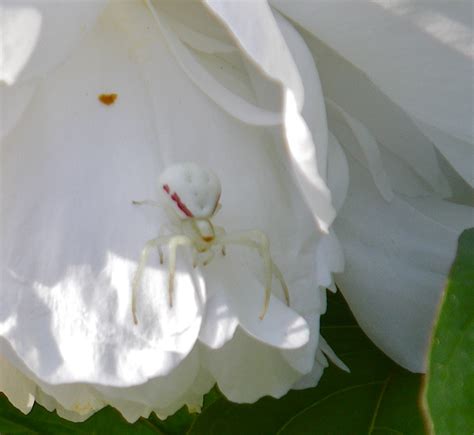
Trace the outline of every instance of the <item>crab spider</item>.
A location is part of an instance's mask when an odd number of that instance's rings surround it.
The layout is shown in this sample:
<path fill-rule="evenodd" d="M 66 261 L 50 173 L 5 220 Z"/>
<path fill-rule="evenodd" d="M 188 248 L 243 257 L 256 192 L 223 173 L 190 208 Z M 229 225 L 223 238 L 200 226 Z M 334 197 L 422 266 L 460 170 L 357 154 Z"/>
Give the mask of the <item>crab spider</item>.
<path fill-rule="evenodd" d="M 284 293 L 286 304 L 290 303 L 288 289 L 282 274 L 271 258 L 268 237 L 260 230 L 251 230 L 227 234 L 223 228 L 215 225 L 211 221 L 220 208 L 219 200 L 221 193 L 221 186 L 218 177 L 211 171 L 203 168 L 194 163 L 180 163 L 167 168 L 160 177 L 159 181 L 164 197 L 166 210 L 171 210 L 170 218 L 175 224 L 175 233 L 168 235 L 160 235 L 146 243 L 141 253 L 138 265 L 132 283 L 132 312 L 134 324 L 138 323 L 136 313 L 136 295 L 150 251 L 154 248 L 158 250 L 160 263 L 163 264 L 163 246 L 168 247 L 168 300 L 171 308 L 173 304 L 173 292 L 177 250 L 181 246 L 188 246 L 193 249 L 193 268 L 199 264 L 206 265 L 211 262 L 215 254 L 213 248 L 219 247 L 223 256 L 226 254 L 226 245 L 238 245 L 255 250 L 262 258 L 264 269 L 264 302 L 259 318 L 263 319 L 267 311 L 270 298 L 273 275 L 279 281 Z M 147 200 L 143 201 L 132 201 L 136 205 L 149 205 L 161 207 L 162 203 Z M 202 261 L 201 254 L 205 254 L 206 258 Z"/>

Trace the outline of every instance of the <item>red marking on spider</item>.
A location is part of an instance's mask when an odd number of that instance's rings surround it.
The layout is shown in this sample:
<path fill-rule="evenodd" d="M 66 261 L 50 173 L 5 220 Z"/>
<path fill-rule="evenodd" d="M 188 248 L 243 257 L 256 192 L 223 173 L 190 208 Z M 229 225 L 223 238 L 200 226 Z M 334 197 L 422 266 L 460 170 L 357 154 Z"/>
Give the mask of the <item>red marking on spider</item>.
<path fill-rule="evenodd" d="M 181 200 L 179 196 L 175 191 L 171 196 L 171 198 L 177 205 L 180 210 L 188 217 L 194 217 L 192 213 L 187 207 Z"/>
<path fill-rule="evenodd" d="M 175 191 L 172 195 L 171 193 L 171 198 L 177 205 L 180 210 L 188 217 L 194 217 L 193 213 L 192 213 L 182 201 L 179 196 Z M 163 189 L 169 196 L 170 194 L 170 188 L 168 184 L 164 184 L 166 185 L 163 185 Z"/>

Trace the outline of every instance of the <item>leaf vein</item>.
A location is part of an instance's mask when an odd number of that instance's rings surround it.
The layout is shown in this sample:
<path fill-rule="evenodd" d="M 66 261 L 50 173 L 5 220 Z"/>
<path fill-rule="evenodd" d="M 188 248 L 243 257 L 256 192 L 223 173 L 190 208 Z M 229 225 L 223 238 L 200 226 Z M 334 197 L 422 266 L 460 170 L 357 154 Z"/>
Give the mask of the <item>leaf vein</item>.
<path fill-rule="evenodd" d="M 327 395 L 308 406 L 304 408 L 294 415 L 286 422 L 281 427 L 275 435 L 281 434 L 284 429 L 295 419 L 305 412 L 312 408 L 333 397 L 352 390 L 364 387 L 381 384 L 384 381 L 376 381 L 374 382 L 369 382 L 361 384 L 352 385 L 352 386 L 337 390 Z"/>
<path fill-rule="evenodd" d="M 372 434 L 373 430 L 374 430 L 375 424 L 382 400 L 388 385 L 393 375 L 393 373 L 391 373 L 386 379 L 383 384 L 378 398 L 370 424 L 368 431 L 368 435 Z"/>
<path fill-rule="evenodd" d="M 404 433 L 389 427 L 381 426 L 374 426 L 374 430 L 375 429 L 381 430 L 393 433 L 399 435 L 404 435 Z"/>

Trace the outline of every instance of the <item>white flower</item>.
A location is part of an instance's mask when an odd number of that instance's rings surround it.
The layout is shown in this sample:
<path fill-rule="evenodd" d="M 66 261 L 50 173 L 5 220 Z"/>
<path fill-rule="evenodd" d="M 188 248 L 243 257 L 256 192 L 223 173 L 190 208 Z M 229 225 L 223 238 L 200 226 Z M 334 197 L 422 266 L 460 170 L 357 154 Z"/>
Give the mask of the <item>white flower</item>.
<path fill-rule="evenodd" d="M 12 72 L 9 93 L 36 80 L 29 103 L 5 136 L 2 148 L 3 193 L 2 238 L 2 362 L 18 368 L 26 377 L 22 390 L 5 383 L 1 387 L 16 404 L 23 389 L 23 411 L 31 407 L 31 396 L 69 419 L 83 419 L 106 404 L 114 405 L 131 421 L 154 410 L 165 417 L 185 404 L 199 408 L 203 395 L 216 382 L 230 400 L 252 402 L 266 394 L 281 396 L 298 382 L 316 383 L 327 361 L 321 352 L 332 353 L 319 336 L 319 317 L 325 310 L 325 287 L 331 283 L 330 272 L 342 269 L 336 239 L 317 230 L 311 212 L 292 177 L 291 167 L 302 171 L 301 183 L 317 182 L 319 189 L 305 187 L 307 195 L 317 201 L 312 208 L 322 228 L 328 227 L 334 215 L 327 188 L 310 162 L 314 161 L 313 144 L 298 110 L 303 94 L 301 79 L 275 23 L 270 21 L 264 45 L 254 55 L 259 66 L 270 69 L 279 85 L 272 84 L 237 46 L 222 24 L 202 5 L 189 6 L 196 15 L 189 24 L 186 15 L 191 9 L 174 8 L 173 4 L 111 3 L 95 17 L 73 17 L 67 24 L 68 29 L 89 29 L 47 73 L 24 80 Z M 172 310 L 167 303 L 167 267 L 148 268 L 138 295 L 138 326 L 133 325 L 131 309 L 131 283 L 143 242 L 156 236 L 166 217 L 161 211 L 133 208 L 131 200 L 156 197 L 156 181 L 161 171 L 172 162 L 192 160 L 213 169 L 222 180 L 222 209 L 215 221 L 230 231 L 259 228 L 268 234 L 275 263 L 280 267 L 291 290 L 291 305 L 288 309 L 276 285 L 265 319 L 258 319 L 264 297 L 259 258 L 245 250 L 229 247 L 226 258 L 217 258 L 206 268 L 193 270 L 185 255 L 180 255 Z M 276 147 L 264 125 L 281 125 L 283 118 L 279 100 L 281 88 L 286 91 L 285 117 L 291 150 Z M 276 104 L 258 105 L 251 78 L 271 87 L 268 96 L 277 96 Z M 44 45 L 53 51 L 58 32 L 40 33 L 35 54 Z M 48 28 L 65 25 L 66 20 L 48 23 L 51 6 L 34 8 Z M 329 249 L 335 250 L 335 264 L 313 263 Z M 117 92 L 117 101 L 109 107 L 99 103 L 97 96 Z M 269 42 L 280 44 L 278 56 L 266 59 Z M 267 6 L 259 14 L 274 20 Z M 10 60 L 7 55 L 4 79 L 7 83 Z M 6 14 L 16 12 L 17 6 L 10 6 Z M 183 43 L 192 41 L 198 46 L 191 48 Z M 51 36 L 48 45 L 40 40 Z M 256 366 L 272 369 L 256 371 Z"/>
<path fill-rule="evenodd" d="M 472 40 L 471 2 L 420 2 L 416 0 L 344 2 L 287 2 L 275 0 L 271 3 L 308 30 L 305 39 L 316 61 L 327 103 L 329 127 L 334 136 L 331 140 L 344 146 L 345 158 L 333 147 L 334 158 L 329 157 L 329 183 L 336 208 L 346 199 L 338 214 L 334 228 L 344 248 L 346 270 L 335 279 L 361 326 L 377 345 L 401 365 L 413 371 L 423 371 L 427 345 L 439 297 L 456 249 L 458 235 L 463 229 L 474 225 L 473 195 L 474 177 L 472 66 L 474 51 Z M 349 180 L 336 176 L 346 168 L 346 159 L 349 165 Z"/>
<path fill-rule="evenodd" d="M 72 420 L 81 420 L 107 404 L 117 407 L 130 422 L 154 410 L 163 417 L 186 405 L 197 408 L 215 381 L 230 400 L 249 403 L 267 394 L 278 397 L 290 389 L 316 385 L 327 362 L 324 353 L 344 368 L 319 333 L 319 318 L 326 308 L 325 287 L 332 285 L 331 272 L 342 272 L 343 261 L 336 234 L 345 250 L 346 268 L 337 280 L 363 328 L 385 352 L 411 370 L 421 370 L 423 354 L 442 280 L 453 254 L 458 231 L 472 221 L 472 209 L 439 199 L 454 190 L 457 202 L 464 201 L 462 180 L 447 163 L 439 165 L 436 147 L 465 179 L 470 136 L 466 137 L 465 96 L 455 84 L 437 95 L 434 81 L 423 80 L 417 99 L 408 72 L 400 94 L 385 67 L 390 54 L 390 35 L 385 35 L 388 49 L 372 69 L 372 53 L 361 40 L 350 51 L 359 28 L 347 16 L 348 3 L 275 3 L 276 7 L 314 33 L 304 33 L 264 2 L 231 2 L 181 3 L 159 1 L 61 4 L 5 3 L 3 14 L 6 25 L 1 73 L 2 100 L 9 104 L 2 125 L 2 172 L 0 350 L 0 389 L 25 413 L 31 408 L 34 399 Z M 132 208 L 130 200 L 156 197 L 156 178 L 167 165 L 177 161 L 195 161 L 214 170 L 222 180 L 222 209 L 215 221 L 230 231 L 257 228 L 268 234 L 275 263 L 279 265 L 291 290 L 291 306 L 286 307 L 276 285 L 265 320 L 258 320 L 263 294 L 259 258 L 235 247 L 205 268 L 193 270 L 186 255 L 179 256 L 174 308 L 167 307 L 167 267 L 148 267 L 139 296 L 139 326 L 132 324 L 130 283 L 143 242 L 156 236 L 165 216 L 160 211 Z M 109 107 L 98 102 L 97 95 L 117 92 L 117 100 Z M 341 13 L 352 35 L 335 32 L 340 19 Z M 433 111 L 419 109 L 425 97 Z M 361 71 L 368 73 L 380 88 L 375 87 Z M 340 210 L 333 232 L 334 210 Z M 451 73 L 440 60 L 441 73 Z M 442 111 L 448 101 L 454 106 Z"/>

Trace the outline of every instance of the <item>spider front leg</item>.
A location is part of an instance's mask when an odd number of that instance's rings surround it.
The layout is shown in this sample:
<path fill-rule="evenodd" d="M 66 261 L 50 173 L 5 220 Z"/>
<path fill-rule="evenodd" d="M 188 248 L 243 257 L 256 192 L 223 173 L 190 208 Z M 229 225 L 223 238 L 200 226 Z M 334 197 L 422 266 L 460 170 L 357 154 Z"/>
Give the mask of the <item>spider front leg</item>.
<path fill-rule="evenodd" d="M 158 237 L 154 239 L 148 241 L 145 245 L 140 255 L 139 263 L 132 282 L 132 312 L 134 324 L 138 323 L 136 315 L 136 295 L 137 289 L 141 280 L 144 268 L 147 262 L 149 256 L 150 250 L 161 245 L 168 243 L 172 237 Z"/>
<path fill-rule="evenodd" d="M 189 237 L 185 236 L 177 235 L 179 236 L 174 236 L 170 239 L 168 247 L 169 249 L 169 281 L 168 285 L 169 305 L 171 308 L 173 304 L 172 298 L 174 287 L 174 277 L 176 266 L 176 255 L 178 247 L 187 245 L 194 247 L 193 241 Z"/>
<path fill-rule="evenodd" d="M 173 233 L 173 228 L 169 225 L 165 223 L 161 225 L 158 233 L 159 237 L 165 236 L 170 237 L 174 237 L 170 235 Z M 164 256 L 163 251 L 161 245 L 158 245 L 157 248 L 158 253 L 160 262 L 160 264 L 164 264 Z"/>
<path fill-rule="evenodd" d="M 178 246 L 183 245 L 193 245 L 192 240 L 185 236 L 161 236 L 147 242 L 141 253 L 139 263 L 132 282 L 132 312 L 134 324 L 138 323 L 136 315 L 136 292 L 143 274 L 143 270 L 147 262 L 151 248 L 152 249 L 157 247 L 161 253 L 160 245 L 168 244 L 169 252 L 169 272 L 168 291 L 170 308 L 172 305 L 172 296 L 174 285 L 174 277 L 176 265 L 176 251 Z"/>
<path fill-rule="evenodd" d="M 161 208 L 163 206 L 158 202 L 150 200 L 142 200 L 140 201 L 136 200 L 132 200 L 132 204 L 135 205 L 148 205 Z"/>
<path fill-rule="evenodd" d="M 265 294 L 263 308 L 259 316 L 260 319 L 263 319 L 268 309 L 270 299 L 272 282 L 272 275 L 275 275 L 280 282 L 284 291 L 287 304 L 289 305 L 289 295 L 287 286 L 280 271 L 272 261 L 270 252 L 268 239 L 263 232 L 256 230 L 223 235 L 217 238 L 214 243 L 220 245 L 232 244 L 250 247 L 256 249 L 262 257 L 264 266 Z"/>

